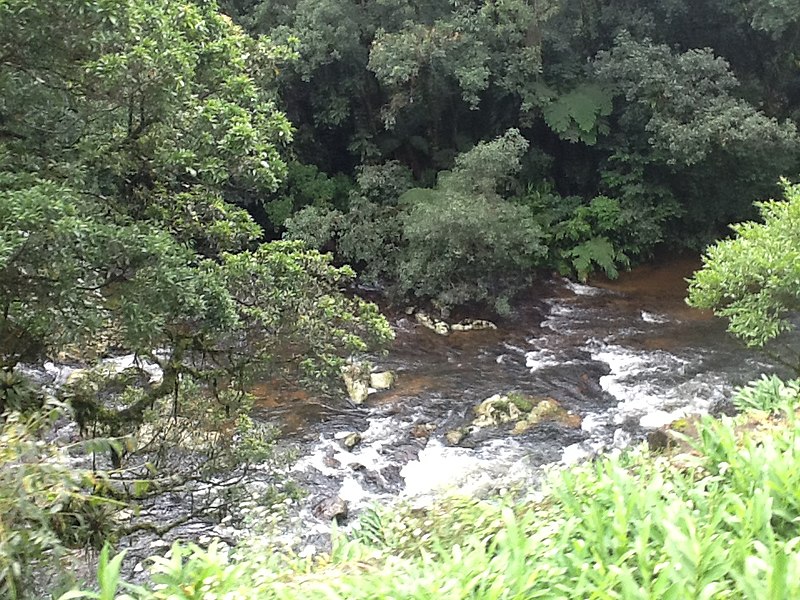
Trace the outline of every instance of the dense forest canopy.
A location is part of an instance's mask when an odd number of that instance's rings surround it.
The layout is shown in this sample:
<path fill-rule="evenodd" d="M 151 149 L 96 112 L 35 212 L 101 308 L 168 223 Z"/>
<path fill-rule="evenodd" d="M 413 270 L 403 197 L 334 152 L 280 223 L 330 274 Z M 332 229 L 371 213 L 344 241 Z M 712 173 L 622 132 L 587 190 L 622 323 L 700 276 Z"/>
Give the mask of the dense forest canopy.
<path fill-rule="evenodd" d="M 547 269 L 584 279 L 598 269 L 610 276 L 661 249 L 702 248 L 734 223 L 759 216 L 752 202 L 788 192 L 793 204 L 760 206 L 767 226 L 744 225 L 735 230 L 744 237 L 790 239 L 798 189 L 778 181 L 797 178 L 800 107 L 800 6 L 789 0 L 424 0 L 0 0 L 0 412 L 29 411 L 58 395 L 87 436 L 106 436 L 115 485 L 91 482 L 94 495 L 147 495 L 132 485 L 152 476 L 142 457 L 134 471 L 125 459 L 144 450 L 118 441 L 140 430 L 183 418 L 190 428 L 225 430 L 231 445 L 246 439 L 249 382 L 255 377 L 332 391 L 348 358 L 386 346 L 394 334 L 376 307 L 353 294 L 353 283 L 374 287 L 392 302 L 434 306 L 443 315 L 465 304 L 504 314 L 512 313 L 514 295 Z M 36 562 L 63 543 L 63 494 L 80 496 L 84 482 L 0 479 L 0 512 L 23 524 L 19 533 L 0 527 L 0 593 L 20 596 Z M 789 327 L 783 313 L 796 309 L 796 264 L 785 265 L 779 281 L 754 300 L 761 273 L 729 282 L 738 245 L 711 257 L 711 273 L 695 290 L 697 304 L 727 309 L 735 330 L 763 321 L 749 341 L 763 343 Z M 26 418 L 17 413 L 6 422 L 5 464 L 19 466 L 37 447 Z M 79 363 L 85 371 L 57 390 L 33 382 L 24 369 L 48 360 Z M 182 466 L 181 483 L 234 460 L 211 449 L 193 447 L 208 460 Z M 133 355 L 131 369 L 110 371 L 103 357 Z M 173 477 L 178 466 L 165 460 L 158 466 Z"/>
<path fill-rule="evenodd" d="M 369 283 L 381 283 L 398 299 L 431 299 L 444 309 L 464 298 L 483 299 L 481 288 L 467 289 L 449 265 L 409 275 L 406 267 L 413 257 L 457 244 L 459 233 L 428 231 L 422 245 L 414 234 L 427 211 L 410 197 L 398 204 L 397 191 L 359 173 L 380 173 L 406 187 L 442 189 L 439 174 L 458 166 L 457 157 L 516 128 L 527 144 L 516 159 L 513 177 L 501 177 L 491 205 L 502 213 L 524 209 L 536 226 L 520 223 L 532 243 L 541 243 L 549 249 L 519 262 L 490 259 L 488 264 L 503 277 L 521 278 L 534 267 L 548 266 L 583 277 L 598 267 L 610 274 L 649 255 L 659 246 L 699 248 L 725 232 L 726 224 L 755 216 L 752 202 L 779 193 L 778 178 L 797 172 L 797 111 L 800 100 L 800 75 L 796 66 L 798 12 L 792 3 L 761 0 L 733 3 L 718 0 L 653 2 L 562 0 L 478 2 L 380 0 L 375 2 L 252 0 L 227 0 L 221 7 L 252 34 L 266 34 L 279 43 L 295 43 L 298 55 L 277 77 L 277 94 L 296 130 L 287 178 L 279 192 L 266 197 L 265 226 L 280 235 L 286 218 L 301 210 L 288 234 L 334 252 L 340 261 L 353 263 Z M 467 204 L 447 203 L 442 219 L 465 224 L 487 199 L 478 191 Z M 493 237 L 513 246 L 501 217 L 497 224 L 461 229 L 472 238 Z M 390 257 L 368 258 L 353 239 L 382 246 Z M 490 295 L 503 287 L 495 280 Z"/>

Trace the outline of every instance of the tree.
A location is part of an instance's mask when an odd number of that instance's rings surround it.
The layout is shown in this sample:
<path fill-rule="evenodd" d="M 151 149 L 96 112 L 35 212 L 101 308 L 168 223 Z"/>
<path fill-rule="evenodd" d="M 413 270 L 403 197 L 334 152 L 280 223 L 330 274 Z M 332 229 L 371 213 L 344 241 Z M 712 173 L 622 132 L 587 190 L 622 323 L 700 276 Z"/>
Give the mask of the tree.
<path fill-rule="evenodd" d="M 793 122 L 782 122 L 770 117 L 736 94 L 739 84 L 728 63 L 709 49 L 694 49 L 680 53 L 647 40 L 637 41 L 628 34 L 621 34 L 611 50 L 600 52 L 594 64 L 595 75 L 623 96 L 625 101 L 618 117 L 619 127 L 614 143 L 615 151 L 608 160 L 603 179 L 608 195 L 631 198 L 644 209 L 655 200 L 673 213 L 681 215 L 680 230 L 685 243 L 695 236 L 700 239 L 716 236 L 717 229 L 730 222 L 751 216 L 751 202 L 774 192 L 774 180 L 796 167 L 797 130 Z M 648 193 L 642 195 L 638 186 L 646 186 Z"/>
<path fill-rule="evenodd" d="M 800 356 L 794 346 L 795 340 L 785 334 L 796 329 L 795 317 L 800 309 L 800 186 L 783 181 L 785 200 L 757 203 L 763 222 L 746 222 L 731 226 L 736 237 L 718 242 L 709 248 L 703 258 L 703 266 L 690 281 L 688 301 L 691 306 L 713 310 L 715 314 L 728 320 L 728 330 L 748 346 L 763 348 L 800 373 Z"/>
<path fill-rule="evenodd" d="M 330 171 L 351 171 L 359 162 L 376 163 L 394 159 L 402 161 L 419 176 L 450 166 L 456 154 L 515 125 L 519 113 L 529 113 L 537 108 L 534 86 L 541 68 L 541 27 L 555 9 L 556 3 L 515 0 L 500 3 L 435 1 L 422 3 L 403 0 L 376 2 L 297 0 L 230 0 L 223 5 L 252 32 L 266 34 L 277 40 L 299 39 L 300 59 L 280 76 L 281 93 L 290 115 L 297 124 L 300 159 L 310 161 Z"/>
<path fill-rule="evenodd" d="M 482 303 L 502 314 L 510 312 L 510 301 L 514 294 L 530 282 L 537 267 L 541 266 L 547 251 L 542 242 L 545 235 L 529 209 L 505 199 L 515 190 L 514 176 L 518 171 L 528 142 L 515 128 L 496 139 L 481 143 L 456 158 L 453 170 L 440 172 L 435 188 L 408 188 L 410 183 L 406 174 L 396 163 L 388 163 L 381 168 L 372 167 L 362 170 L 359 179 L 360 195 L 354 198 L 347 213 L 306 208 L 287 222 L 287 236 L 318 245 L 333 244 L 340 259 L 357 265 L 368 283 L 382 285 L 393 300 L 409 302 L 430 302 L 442 312 L 471 303 Z"/>
<path fill-rule="evenodd" d="M 290 243 L 260 244 L 261 230 L 246 211 L 232 203 L 246 194 L 262 194 L 275 190 L 286 169 L 281 155 L 293 132 L 288 120 L 275 106 L 271 82 L 279 63 L 293 54 L 291 48 L 248 37 L 210 2 L 180 4 L 163 0 L 80 0 L 76 2 L 10 0 L 0 3 L 0 253 L 0 366 L 7 375 L 22 361 L 34 361 L 66 351 L 85 360 L 111 353 L 134 353 L 140 372 L 146 360 L 160 367 L 163 377 L 115 392 L 113 406 L 89 387 L 72 395 L 73 405 L 83 424 L 98 423 L 107 434 L 120 435 L 135 429 L 153 407 L 179 414 L 180 387 L 194 383 L 244 392 L 249 376 L 255 372 L 318 384 L 328 381 L 346 356 L 389 341 L 392 332 L 375 307 L 344 293 L 353 271 L 333 267 L 327 257 Z"/>

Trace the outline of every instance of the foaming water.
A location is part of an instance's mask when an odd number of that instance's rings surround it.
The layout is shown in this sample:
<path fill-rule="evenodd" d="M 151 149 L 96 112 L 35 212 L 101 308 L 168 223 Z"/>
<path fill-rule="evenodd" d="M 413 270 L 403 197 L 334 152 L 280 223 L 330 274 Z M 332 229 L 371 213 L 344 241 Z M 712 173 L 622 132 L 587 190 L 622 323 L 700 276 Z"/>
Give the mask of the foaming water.
<path fill-rule="evenodd" d="M 730 397 L 735 387 L 771 368 L 734 344 L 720 323 L 686 307 L 683 301 L 688 261 L 666 269 L 647 267 L 642 274 L 590 285 L 557 280 L 543 286 L 521 308 L 516 318 L 500 323 L 497 331 L 455 333 L 443 338 L 401 317 L 397 318 L 398 341 L 386 357 L 375 357 L 374 362 L 398 374 L 397 388 L 372 396 L 358 414 L 327 414 L 323 422 L 307 422 L 303 430 L 318 431 L 316 441 L 306 447 L 293 472 L 311 492 L 309 504 L 334 495 L 348 502 L 353 511 L 373 503 L 405 499 L 421 506 L 443 492 L 473 495 L 514 484 L 533 485 L 546 465 L 568 465 L 600 453 L 617 452 L 642 440 L 648 431 L 688 415 L 706 413 L 713 405 Z M 561 422 L 546 420 L 518 435 L 512 434 L 512 424 L 478 430 L 471 428 L 475 406 L 492 395 L 513 392 L 557 403 L 569 417 Z M 362 440 L 349 451 L 342 446 L 346 435 L 357 430 Z M 453 431 L 466 432 L 451 439 Z M 306 509 L 304 518 L 315 520 Z"/>
<path fill-rule="evenodd" d="M 461 495 L 479 495 L 493 489 L 499 489 L 517 482 L 526 476 L 531 476 L 533 472 L 523 445 L 511 439 L 495 439 L 488 442 L 481 452 L 466 448 L 447 446 L 435 439 L 430 441 L 419 454 L 417 459 L 406 464 L 400 472 L 406 483 L 401 497 L 412 499 L 417 506 L 429 503 L 440 493 L 457 490 Z"/>

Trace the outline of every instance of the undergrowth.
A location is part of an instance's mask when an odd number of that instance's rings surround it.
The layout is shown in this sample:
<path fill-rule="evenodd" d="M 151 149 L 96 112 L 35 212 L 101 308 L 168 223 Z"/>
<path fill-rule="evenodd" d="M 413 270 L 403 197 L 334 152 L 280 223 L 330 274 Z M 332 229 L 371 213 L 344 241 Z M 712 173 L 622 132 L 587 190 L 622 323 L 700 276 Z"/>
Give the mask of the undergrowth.
<path fill-rule="evenodd" d="M 605 458 L 552 474 L 545 489 L 532 500 L 509 496 L 485 500 L 446 498 L 426 511 L 403 505 L 365 512 L 356 533 L 338 535 L 331 555 L 302 559 L 286 554 L 240 549 L 228 555 L 215 548 L 174 547 L 170 557 L 153 559 L 151 588 L 128 588 L 129 597 L 145 600 L 188 599 L 454 599 L 496 600 L 563 599 L 725 599 L 781 600 L 800 596 L 800 425 L 796 420 L 797 382 L 780 385 L 767 378 L 742 390 L 736 402 L 750 411 L 734 418 L 698 420 L 691 435 L 665 454 L 653 454 L 640 447 L 616 458 Z M 107 581 L 109 560 L 102 566 Z"/>

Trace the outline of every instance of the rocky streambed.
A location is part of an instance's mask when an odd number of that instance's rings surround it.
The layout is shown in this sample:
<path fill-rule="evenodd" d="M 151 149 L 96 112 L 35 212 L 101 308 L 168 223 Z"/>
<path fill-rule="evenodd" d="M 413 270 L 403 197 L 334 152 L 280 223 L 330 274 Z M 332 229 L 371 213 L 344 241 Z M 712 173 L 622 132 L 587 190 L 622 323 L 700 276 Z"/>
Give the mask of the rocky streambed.
<path fill-rule="evenodd" d="M 278 453 L 294 451 L 296 458 L 278 467 L 269 463 L 249 473 L 241 492 L 221 501 L 214 520 L 201 515 L 171 530 L 160 539 L 147 532 L 122 540 L 121 547 L 130 549 L 126 570 L 142 572 L 142 558 L 165 550 L 174 539 L 205 542 L 216 536 L 231 544 L 246 538 L 249 545 L 282 543 L 307 554 L 326 549 L 333 520 L 347 527 L 358 521 L 358 513 L 375 503 L 390 503 L 402 499 L 424 506 L 440 493 L 481 494 L 515 485 L 535 485 L 545 465 L 565 466 L 603 452 L 613 452 L 645 438 L 647 433 L 687 415 L 724 410 L 735 387 L 774 369 L 759 356 L 740 347 L 724 332 L 724 324 L 684 305 L 685 279 L 698 264 L 687 260 L 637 269 L 614 282 L 600 281 L 584 286 L 559 278 L 540 285 L 521 300 L 514 317 L 474 330 L 435 328 L 404 311 L 391 317 L 398 336 L 388 355 L 369 357 L 379 370 L 394 373 L 393 387 L 370 394 L 362 405 L 332 404 L 292 390 L 277 390 L 268 382 L 255 388 L 254 420 L 282 429 Z M 187 511 L 187 497 L 173 494 L 147 507 L 156 517 Z M 275 499 L 271 494 L 276 473 L 297 488 L 297 496 Z"/>
<path fill-rule="evenodd" d="M 398 314 L 393 319 L 398 338 L 388 355 L 372 359 L 380 368 L 397 374 L 393 389 L 374 393 L 357 409 L 340 410 L 307 398 L 277 397 L 266 387 L 255 390 L 262 396 L 254 416 L 284 428 L 284 443 L 295 445 L 299 457 L 289 470 L 306 495 L 293 503 L 281 532 L 285 541 L 309 553 L 324 547 L 331 520 L 352 524 L 358 511 L 376 502 L 391 502 L 402 498 L 422 505 L 441 493 L 479 494 L 513 485 L 534 485 L 544 465 L 568 465 L 601 452 L 613 452 L 643 439 L 649 432 L 688 415 L 725 410 L 734 387 L 774 369 L 757 355 L 743 349 L 726 334 L 722 323 L 684 305 L 685 281 L 697 264 L 687 259 L 623 274 L 619 281 L 579 285 L 560 278 L 539 287 L 521 303 L 515 317 L 497 323 L 497 329 L 437 332 L 410 315 Z"/>

